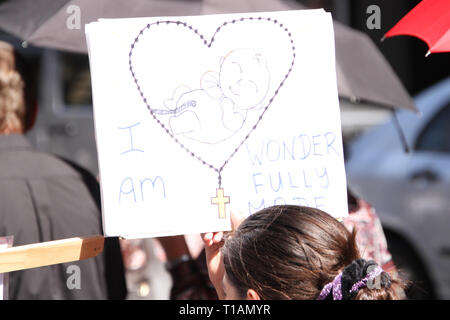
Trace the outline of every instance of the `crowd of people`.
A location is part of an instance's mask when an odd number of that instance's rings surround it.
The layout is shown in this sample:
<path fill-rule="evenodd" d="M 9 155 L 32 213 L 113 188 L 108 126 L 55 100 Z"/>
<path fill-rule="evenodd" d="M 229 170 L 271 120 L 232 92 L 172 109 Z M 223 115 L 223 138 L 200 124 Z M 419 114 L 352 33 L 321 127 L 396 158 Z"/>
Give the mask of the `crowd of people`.
<path fill-rule="evenodd" d="M 183 236 L 159 238 L 168 259 L 166 266 L 173 280 L 171 299 L 295 299 L 324 300 L 403 299 L 406 285 L 398 276 L 389 253 L 381 225 L 372 207 L 367 203 L 348 193 L 350 216 L 342 223 L 327 213 L 313 208 L 289 205 L 276 206 L 264 209 L 245 218 L 233 213 L 231 217 L 233 229 L 230 233 L 203 233 L 204 250 L 197 261 L 193 259 Z M 92 174 L 68 160 L 38 151 L 27 141 L 25 134 L 32 126 L 37 111 L 36 82 L 26 62 L 8 43 L 0 42 L 0 236 L 13 235 L 15 246 L 73 237 L 102 233 L 99 184 Z M 123 258 L 118 238 L 105 238 L 105 250 L 95 258 L 64 264 L 12 272 L 10 276 L 10 299 L 126 299 L 127 291 Z M 69 290 L 66 284 L 68 267 L 75 264 L 81 269 L 81 290 Z"/>

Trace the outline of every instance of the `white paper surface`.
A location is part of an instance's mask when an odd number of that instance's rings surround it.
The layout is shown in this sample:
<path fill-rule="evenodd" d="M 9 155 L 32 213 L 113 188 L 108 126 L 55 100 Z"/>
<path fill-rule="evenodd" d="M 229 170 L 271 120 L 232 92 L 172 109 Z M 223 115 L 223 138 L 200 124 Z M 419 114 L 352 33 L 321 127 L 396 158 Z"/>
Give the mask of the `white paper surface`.
<path fill-rule="evenodd" d="M 321 10 L 183 17 L 120 19 L 103 20 L 86 25 L 92 81 L 95 125 L 101 183 L 104 232 L 106 236 L 146 237 L 228 230 L 230 209 L 250 214 L 269 206 L 286 203 L 317 207 L 337 217 L 347 216 L 347 195 L 335 70 L 333 29 L 331 15 Z M 231 200 L 225 206 L 226 218 L 219 218 L 218 205 L 210 203 L 219 185 Z"/>

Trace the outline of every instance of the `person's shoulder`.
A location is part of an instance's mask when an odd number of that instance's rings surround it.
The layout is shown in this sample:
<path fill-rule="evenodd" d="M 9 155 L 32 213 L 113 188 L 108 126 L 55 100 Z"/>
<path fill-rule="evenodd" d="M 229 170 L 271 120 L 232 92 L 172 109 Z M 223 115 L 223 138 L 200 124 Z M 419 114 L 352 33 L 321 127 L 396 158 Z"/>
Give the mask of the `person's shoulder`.
<path fill-rule="evenodd" d="M 30 146 L 26 148 L 18 148 L 5 151 L 0 158 L 0 179 L 41 178 L 63 176 L 65 177 L 80 178 L 80 172 L 72 165 L 69 162 L 65 161 L 59 156 L 38 150 Z"/>
<path fill-rule="evenodd" d="M 79 176 L 78 172 L 73 165 L 71 165 L 70 161 L 66 160 L 62 157 L 55 154 L 34 150 L 30 156 L 33 161 L 38 161 L 38 163 L 44 171 L 42 172 L 48 175 L 74 175 Z"/>

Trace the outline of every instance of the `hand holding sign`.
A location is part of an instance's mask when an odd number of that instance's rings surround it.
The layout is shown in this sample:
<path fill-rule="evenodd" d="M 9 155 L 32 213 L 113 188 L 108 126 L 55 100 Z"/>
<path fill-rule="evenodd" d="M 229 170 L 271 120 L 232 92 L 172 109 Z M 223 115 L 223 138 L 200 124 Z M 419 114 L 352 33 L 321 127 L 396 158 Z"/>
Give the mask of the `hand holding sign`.
<path fill-rule="evenodd" d="M 219 298 L 222 299 L 223 295 L 222 282 L 224 274 L 224 267 L 220 250 L 223 244 L 224 236 L 223 232 L 213 232 L 201 234 L 205 247 L 206 261 L 208 269 L 209 277 L 216 290 L 219 295 Z M 240 212 L 231 211 L 231 215 L 232 231 L 236 230 L 245 218 Z"/>

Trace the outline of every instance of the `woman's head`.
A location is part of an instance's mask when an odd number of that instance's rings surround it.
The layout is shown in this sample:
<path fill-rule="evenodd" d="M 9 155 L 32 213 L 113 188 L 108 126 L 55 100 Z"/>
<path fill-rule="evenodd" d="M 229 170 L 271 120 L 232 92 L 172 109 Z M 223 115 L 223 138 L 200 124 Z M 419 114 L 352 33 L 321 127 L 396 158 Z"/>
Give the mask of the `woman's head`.
<path fill-rule="evenodd" d="M 22 133 L 28 130 L 33 126 L 37 112 L 37 86 L 35 69 L 12 45 L 0 40 L 0 134 L 18 133 Z"/>
<path fill-rule="evenodd" d="M 356 232 L 351 233 L 338 221 L 323 211 L 313 208 L 289 205 L 283 205 L 264 209 L 248 217 L 226 241 L 222 249 L 225 269 L 224 289 L 235 293 L 237 298 L 243 298 L 247 296 L 250 288 L 252 294 L 256 293 L 261 299 L 316 299 L 325 285 L 333 281 L 338 274 L 360 257 L 355 240 Z M 366 292 L 368 288 L 362 288 L 351 298 L 382 299 L 395 298 L 390 291 L 391 284 L 385 281 L 379 289 L 369 289 L 374 292 Z M 361 277 L 353 282 L 363 279 L 368 267 L 363 264 L 362 268 L 356 270 L 352 269 L 354 277 Z"/>
<path fill-rule="evenodd" d="M 24 85 L 20 75 L 16 69 L 16 64 L 14 50 L 12 46 L 4 42 L 0 42 L 0 133 L 19 133 L 24 130 L 25 108 L 25 103 L 23 89 Z"/>

